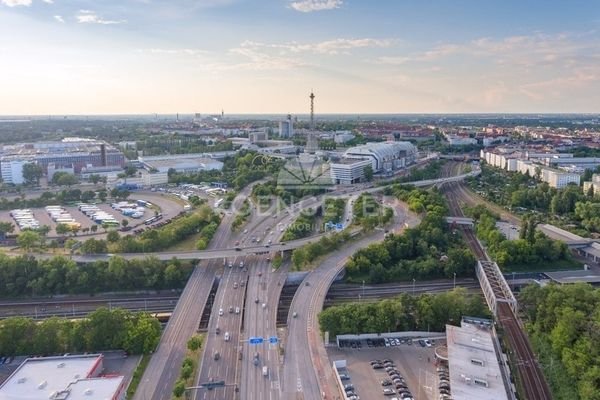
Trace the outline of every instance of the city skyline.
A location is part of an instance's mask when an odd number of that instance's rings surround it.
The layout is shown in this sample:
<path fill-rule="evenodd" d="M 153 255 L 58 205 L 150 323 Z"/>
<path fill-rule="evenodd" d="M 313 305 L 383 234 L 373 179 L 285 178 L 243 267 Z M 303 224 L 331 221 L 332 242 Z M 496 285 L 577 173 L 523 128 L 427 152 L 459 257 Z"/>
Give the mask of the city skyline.
<path fill-rule="evenodd" d="M 468 1 L 439 1 L 434 4 L 382 1 L 375 6 L 366 1 L 334 0 L 232 0 L 182 1 L 140 0 L 116 1 L 0 0 L 0 88 L 0 115 L 65 114 L 218 113 L 222 108 L 227 113 L 307 113 L 311 88 L 317 96 L 315 113 L 595 113 L 600 102 L 600 5 L 586 2 L 563 3 L 534 1 L 525 5 L 512 1 L 495 4 L 480 4 Z"/>

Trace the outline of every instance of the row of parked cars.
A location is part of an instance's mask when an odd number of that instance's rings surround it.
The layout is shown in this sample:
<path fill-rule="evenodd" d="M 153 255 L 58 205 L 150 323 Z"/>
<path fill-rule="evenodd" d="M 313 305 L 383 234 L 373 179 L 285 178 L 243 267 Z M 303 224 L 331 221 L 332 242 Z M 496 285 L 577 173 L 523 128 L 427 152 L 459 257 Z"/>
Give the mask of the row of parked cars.
<path fill-rule="evenodd" d="M 356 394 L 354 386 L 351 384 L 345 384 L 344 387 L 346 398 L 349 400 L 358 400 L 361 398 Z"/>
<path fill-rule="evenodd" d="M 399 395 L 390 400 L 413 400 L 413 396 L 409 389 L 403 377 L 396 367 L 395 363 L 389 359 L 385 359 L 381 360 L 377 359 L 378 360 L 371 360 L 370 363 L 373 369 L 378 370 L 384 368 L 389 377 L 385 379 L 381 380 L 382 391 L 384 396 L 394 396 Z"/>
<path fill-rule="evenodd" d="M 0 365 L 5 364 L 10 364 L 14 358 L 13 356 L 9 356 L 3 357 L 4 356 L 0 357 Z"/>
<path fill-rule="evenodd" d="M 398 346 L 402 344 L 413 345 L 413 338 L 385 338 L 366 339 L 366 344 L 368 348 L 375 347 L 391 347 Z M 351 348 L 357 348 L 359 349 L 363 347 L 363 340 L 349 340 L 339 340 L 339 347 L 342 348 L 346 347 Z M 428 339 L 419 339 L 418 342 L 422 347 L 432 347 L 436 341 Z"/>
<path fill-rule="evenodd" d="M 439 398 L 441 400 L 452 400 L 451 394 L 449 376 L 449 372 L 446 367 L 440 366 L 437 370 L 439 380 L 438 381 L 438 387 L 440 395 Z"/>

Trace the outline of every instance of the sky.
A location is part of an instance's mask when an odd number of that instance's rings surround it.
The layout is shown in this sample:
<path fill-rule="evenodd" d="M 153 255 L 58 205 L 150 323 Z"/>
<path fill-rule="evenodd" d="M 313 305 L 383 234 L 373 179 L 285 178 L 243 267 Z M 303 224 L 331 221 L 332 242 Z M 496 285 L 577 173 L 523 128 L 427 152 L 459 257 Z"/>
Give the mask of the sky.
<path fill-rule="evenodd" d="M 0 115 L 195 113 L 308 113 L 310 91 L 315 91 L 315 113 L 600 113 L 600 1 L 563 0 L 229 0 L 0 0 Z"/>

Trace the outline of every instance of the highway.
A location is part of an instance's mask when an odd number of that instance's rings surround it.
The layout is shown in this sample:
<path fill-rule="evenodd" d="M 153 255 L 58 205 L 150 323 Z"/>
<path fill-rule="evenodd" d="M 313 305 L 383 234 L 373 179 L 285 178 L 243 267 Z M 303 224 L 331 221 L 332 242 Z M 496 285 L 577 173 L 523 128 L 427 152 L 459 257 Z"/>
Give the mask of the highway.
<path fill-rule="evenodd" d="M 210 391 L 203 389 L 199 389 L 194 392 L 193 399 L 235 399 L 235 387 L 237 380 L 238 360 L 241 324 L 244 307 L 249 307 L 245 302 L 245 293 L 248 276 L 254 269 L 254 262 L 248 256 L 227 260 L 228 266 L 231 261 L 232 267 L 225 267 L 215 298 L 207 332 L 203 346 L 204 348 L 198 381 L 198 385 L 207 382 L 212 378 L 216 381 L 224 380 L 228 386 Z M 243 263 L 243 268 L 239 266 Z"/>
<path fill-rule="evenodd" d="M 283 229 L 278 229 L 293 222 L 301 210 L 319 205 L 322 199 L 311 198 L 302 201 L 291 208 L 291 212 L 278 212 L 274 218 L 271 214 L 258 212 L 254 204 L 251 220 L 239 229 L 242 232 L 232 233 L 229 240 L 235 244 L 253 243 L 252 237 L 260 239 L 260 245 L 246 245 L 245 249 L 255 249 L 244 251 L 235 251 L 227 260 L 227 265 L 231 261 L 233 265 L 232 269 L 227 268 L 216 295 L 216 302 L 210 317 L 206 343 L 200 366 L 200 372 L 197 382 L 198 386 L 212 379 L 225 381 L 228 386 L 210 391 L 203 389 L 195 390 L 194 399 L 240 398 L 235 389 L 242 387 L 241 393 L 266 393 L 271 390 L 260 386 L 259 382 L 268 382 L 267 377 L 260 380 L 248 379 L 250 372 L 260 369 L 253 365 L 249 369 L 254 353 L 250 351 L 246 339 L 253 335 L 263 335 L 276 336 L 276 314 L 279 292 L 267 285 L 275 285 L 275 281 L 270 283 L 271 279 L 276 279 L 282 273 L 271 274 L 271 267 L 267 257 L 272 257 L 272 251 L 296 248 L 298 240 L 282 246 L 274 244 L 267 247 L 269 240 L 278 241 Z M 260 366 L 273 364 L 274 368 L 277 364 L 277 351 L 273 352 L 259 350 Z M 240 314 L 229 313 L 229 306 L 240 307 Z M 317 239 L 313 237 L 301 241 L 302 245 Z M 230 340 L 226 342 L 223 335 L 229 332 Z M 243 288 L 238 286 L 242 280 L 246 284 Z M 224 315 L 219 317 L 219 309 L 223 309 Z M 219 353 L 219 359 L 215 360 L 215 351 Z M 244 262 L 244 268 L 239 268 L 240 262 Z M 263 254 L 254 256 L 257 250 Z M 242 333 L 242 319 L 245 325 Z M 217 326 L 221 333 L 216 334 Z M 241 351 L 243 359 L 239 360 Z M 221 252 L 222 256 L 229 253 Z"/>
<path fill-rule="evenodd" d="M 317 316 L 323 306 L 326 295 L 333 280 L 340 273 L 349 257 L 356 251 L 375 241 L 383 240 L 384 231 L 376 230 L 363 238 L 351 243 L 342 250 L 333 254 L 326 259 L 314 270 L 308 274 L 298 289 L 292 302 L 288 319 L 288 325 L 282 376 L 282 389 L 284 398 L 315 399 L 326 398 L 331 399 L 340 396 L 331 392 L 337 387 L 333 380 L 333 370 L 329 364 L 324 345 L 319 329 Z M 419 222 L 417 217 L 407 212 L 402 203 L 394 202 L 394 223 L 395 227 L 404 226 L 416 226 Z M 293 312 L 297 312 L 297 317 L 293 318 Z M 313 368 L 306 368 L 312 364 Z"/>
<path fill-rule="evenodd" d="M 198 328 L 204 308 L 215 279 L 215 275 L 219 267 L 222 267 L 222 261 L 215 260 L 204 264 L 197 265 L 186 285 L 164 331 L 158 346 L 147 367 L 134 396 L 133 400 L 166 400 L 171 398 L 173 386 L 179 374 L 181 365 L 187 349 L 187 342 L 195 333 Z M 224 216 L 209 246 L 210 249 L 218 249 L 224 247 L 231 233 L 230 226 L 234 217 L 230 214 Z M 252 188 L 252 184 L 242 191 L 234 200 L 233 208 L 237 210 Z"/>

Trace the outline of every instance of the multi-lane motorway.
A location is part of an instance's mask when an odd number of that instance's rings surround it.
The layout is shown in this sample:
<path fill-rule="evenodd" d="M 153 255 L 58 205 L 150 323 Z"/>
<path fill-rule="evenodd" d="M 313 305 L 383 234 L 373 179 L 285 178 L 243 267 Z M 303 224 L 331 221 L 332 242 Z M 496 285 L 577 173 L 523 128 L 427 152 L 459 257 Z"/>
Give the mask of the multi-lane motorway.
<path fill-rule="evenodd" d="M 222 267 L 222 261 L 215 260 L 196 266 L 182 293 L 179 301 L 164 331 L 157 349 L 153 355 L 141 380 L 133 400 L 155 400 L 170 399 L 175 381 L 178 376 L 181 364 L 185 355 L 187 341 L 198 329 L 203 310 L 215 279 L 215 275 L 219 267 Z M 230 227 L 234 215 L 225 215 L 210 245 L 211 250 L 225 247 L 231 233 Z M 253 186 L 248 186 L 234 200 L 234 209 L 239 209 L 240 205 L 249 194 Z"/>

